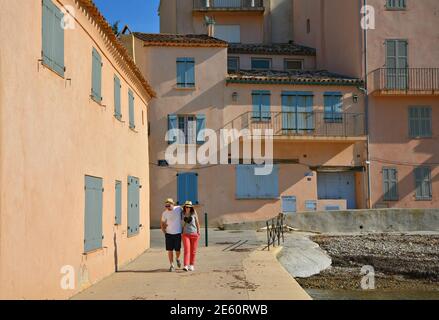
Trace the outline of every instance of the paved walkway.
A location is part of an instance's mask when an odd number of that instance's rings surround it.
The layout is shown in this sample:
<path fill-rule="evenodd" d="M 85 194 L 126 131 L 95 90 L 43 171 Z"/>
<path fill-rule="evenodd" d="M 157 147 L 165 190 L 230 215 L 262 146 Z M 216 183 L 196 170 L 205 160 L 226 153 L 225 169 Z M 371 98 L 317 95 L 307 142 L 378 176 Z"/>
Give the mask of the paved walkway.
<path fill-rule="evenodd" d="M 166 253 L 163 248 L 163 236 L 159 230 L 151 230 L 151 248 L 137 259 L 114 274 L 72 298 L 84 300 L 93 299 L 152 300 L 156 299 L 173 300 L 262 300 L 279 299 L 283 300 L 310 299 L 308 295 L 278 262 L 275 256 L 275 251 L 262 250 L 266 234 L 252 231 L 217 231 L 209 229 L 209 247 L 204 247 L 204 236 L 200 241 L 197 263 L 195 272 L 186 272 L 179 270 L 174 273 L 169 273 Z"/>

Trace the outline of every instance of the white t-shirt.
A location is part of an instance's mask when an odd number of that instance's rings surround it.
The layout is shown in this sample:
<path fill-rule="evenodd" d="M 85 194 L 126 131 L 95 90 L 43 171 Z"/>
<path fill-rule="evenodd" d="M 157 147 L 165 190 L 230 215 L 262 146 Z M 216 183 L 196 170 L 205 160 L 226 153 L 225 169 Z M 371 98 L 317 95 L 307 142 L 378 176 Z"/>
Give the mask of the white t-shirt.
<path fill-rule="evenodd" d="M 162 222 L 166 222 L 167 224 L 166 233 L 169 234 L 175 235 L 176 234 L 181 234 L 182 232 L 182 209 L 180 206 L 176 206 L 171 210 L 165 210 L 162 215 Z"/>

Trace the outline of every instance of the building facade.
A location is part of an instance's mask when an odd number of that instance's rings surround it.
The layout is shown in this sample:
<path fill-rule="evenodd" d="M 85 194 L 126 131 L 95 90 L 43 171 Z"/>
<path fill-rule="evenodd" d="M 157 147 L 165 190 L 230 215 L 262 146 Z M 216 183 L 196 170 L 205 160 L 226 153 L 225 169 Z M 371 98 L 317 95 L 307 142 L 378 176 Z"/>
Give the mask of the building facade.
<path fill-rule="evenodd" d="M 160 1 L 161 35 L 135 33 L 124 36 L 124 42 L 134 56 L 136 63 L 157 92 L 157 97 L 149 109 L 150 131 L 151 183 L 151 225 L 158 225 L 165 197 L 175 197 L 179 204 L 190 199 L 197 204 L 198 212 L 209 214 L 209 223 L 213 225 L 229 222 L 264 219 L 282 212 L 365 208 L 366 204 L 367 176 L 365 172 L 366 144 L 364 100 L 361 89 L 364 83 L 358 78 L 318 68 L 316 49 L 293 42 L 292 1 Z M 241 156 L 237 161 L 231 157 L 232 148 L 228 149 L 229 164 L 213 164 L 172 165 L 166 162 L 165 154 L 171 144 L 165 137 L 168 130 L 174 128 L 183 129 L 185 138 L 175 144 L 201 150 L 211 140 L 197 139 L 203 127 L 220 133 L 221 129 L 250 130 L 251 136 L 256 137 L 256 129 L 273 130 L 273 153 L 274 169 L 270 175 L 261 177 L 253 174 L 258 162 L 247 163 Z M 162 64 L 153 63 L 160 56 Z M 241 139 L 241 151 L 245 148 Z"/>
<path fill-rule="evenodd" d="M 2 0 L 0 26 L 2 41 L 0 65 L 0 180 L 0 299 L 58 299 L 67 298 L 114 272 L 118 266 L 127 263 L 149 248 L 149 163 L 147 128 L 148 119 L 147 108 L 154 93 L 93 3 L 87 0 L 74 0 L 12 1 Z"/>

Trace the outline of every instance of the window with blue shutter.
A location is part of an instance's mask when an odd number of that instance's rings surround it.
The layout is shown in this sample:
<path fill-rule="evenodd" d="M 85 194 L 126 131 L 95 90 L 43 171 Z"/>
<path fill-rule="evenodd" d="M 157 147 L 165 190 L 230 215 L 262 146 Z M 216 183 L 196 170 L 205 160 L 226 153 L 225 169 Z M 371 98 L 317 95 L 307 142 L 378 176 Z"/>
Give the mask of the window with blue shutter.
<path fill-rule="evenodd" d="M 135 177 L 129 176 L 128 179 L 128 212 L 127 219 L 128 237 L 134 236 L 139 233 L 140 225 L 140 202 L 139 204 L 140 196 L 140 183 L 139 179 Z"/>
<path fill-rule="evenodd" d="M 406 0 L 387 0 L 386 3 L 386 8 L 389 9 L 398 10 L 402 10 L 406 9 Z"/>
<path fill-rule="evenodd" d="M 409 135 L 411 138 L 415 138 L 432 137 L 432 111 L 431 107 L 409 107 Z"/>
<path fill-rule="evenodd" d="M 285 91 L 282 94 L 282 128 L 285 134 L 292 133 L 301 133 L 313 131 L 315 127 L 314 123 L 313 100 L 313 92 Z"/>
<path fill-rule="evenodd" d="M 116 181 L 115 184 L 115 224 L 117 225 L 121 225 L 122 223 L 122 182 L 120 181 Z"/>
<path fill-rule="evenodd" d="M 255 91 L 252 91 L 253 117 L 253 120 L 258 121 L 268 121 L 271 119 L 270 102 L 270 95 L 271 95 L 270 91 Z"/>
<path fill-rule="evenodd" d="M 89 176 L 85 176 L 85 208 L 84 231 L 84 252 L 88 252 L 93 251 L 102 247 L 103 234 L 102 219 L 103 195 L 103 179 Z"/>
<path fill-rule="evenodd" d="M 271 67 L 271 59 L 263 58 L 252 58 L 251 61 L 251 69 L 254 70 L 269 70 Z"/>
<path fill-rule="evenodd" d="M 279 168 L 277 165 L 273 165 L 273 169 L 270 175 L 256 175 L 255 172 L 256 165 L 236 165 L 236 199 L 275 199 L 279 198 Z"/>
<path fill-rule="evenodd" d="M 326 92 L 324 95 L 324 118 L 326 123 L 340 123 L 343 121 L 343 117 L 342 106 L 343 106 L 342 97 L 343 96 L 341 92 Z"/>
<path fill-rule="evenodd" d="M 121 83 L 119 78 L 115 75 L 114 78 L 114 115 L 119 121 L 122 117 L 121 110 Z"/>
<path fill-rule="evenodd" d="M 386 90 L 406 90 L 408 87 L 409 74 L 408 73 L 408 40 L 393 39 L 389 39 L 385 41 L 386 47 L 386 70 L 387 74 L 385 75 L 386 85 Z"/>
<path fill-rule="evenodd" d="M 417 167 L 419 168 L 415 168 L 414 173 L 415 178 L 416 194 L 416 200 L 431 200 L 432 198 L 432 190 L 431 173 L 431 169 L 428 167 Z"/>
<path fill-rule="evenodd" d="M 129 101 L 129 126 L 132 130 L 133 129 L 136 127 L 135 124 L 135 117 L 134 100 L 134 96 L 132 91 L 130 89 L 128 93 Z"/>
<path fill-rule="evenodd" d="M 384 201 L 396 201 L 399 199 L 398 192 L 398 180 L 397 169 L 395 168 L 383 168 L 382 172 L 383 186 L 383 197 Z"/>
<path fill-rule="evenodd" d="M 64 15 L 60 9 L 50 0 L 42 0 L 42 60 L 43 64 L 54 71 L 59 75 L 64 76 L 65 69 L 64 60 L 64 30 L 62 27 L 62 23 Z"/>
<path fill-rule="evenodd" d="M 92 95 L 92 99 L 99 103 L 103 102 L 102 101 L 101 82 L 102 84 L 102 60 L 101 56 L 95 48 L 93 48 L 92 55 L 92 92 L 91 97 Z"/>
<path fill-rule="evenodd" d="M 199 204 L 198 195 L 198 174 L 193 172 L 187 172 L 185 173 L 179 173 L 177 176 L 177 194 L 178 204 L 181 205 L 188 201 L 192 201 L 193 204 Z"/>
<path fill-rule="evenodd" d="M 177 87 L 186 88 L 190 88 L 195 86 L 195 62 L 194 58 L 177 58 Z"/>

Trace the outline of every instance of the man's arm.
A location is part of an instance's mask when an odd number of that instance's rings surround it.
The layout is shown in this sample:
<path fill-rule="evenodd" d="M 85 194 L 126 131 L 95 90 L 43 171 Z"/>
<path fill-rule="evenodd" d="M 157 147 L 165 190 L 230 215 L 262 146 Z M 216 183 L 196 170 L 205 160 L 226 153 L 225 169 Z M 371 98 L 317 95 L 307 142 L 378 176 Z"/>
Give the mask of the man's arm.
<path fill-rule="evenodd" d="M 166 233 L 167 224 L 167 220 L 166 220 L 164 215 L 162 215 L 161 222 L 160 224 L 162 232 L 165 233 Z"/>

